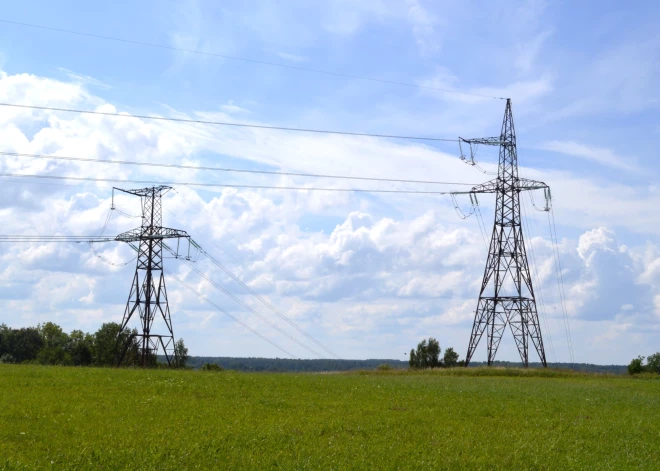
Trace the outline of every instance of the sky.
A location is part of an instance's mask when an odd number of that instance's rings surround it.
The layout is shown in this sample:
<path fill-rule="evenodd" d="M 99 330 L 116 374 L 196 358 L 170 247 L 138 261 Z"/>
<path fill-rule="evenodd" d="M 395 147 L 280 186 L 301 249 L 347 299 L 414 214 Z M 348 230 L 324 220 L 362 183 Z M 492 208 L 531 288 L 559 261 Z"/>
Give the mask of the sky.
<path fill-rule="evenodd" d="M 475 95 L 512 98 L 521 176 L 547 183 L 551 187 L 561 267 L 554 261 L 548 212 L 536 211 L 528 194 L 523 199 L 524 224 L 548 360 L 619 364 L 660 350 L 660 192 L 656 152 L 660 135 L 660 86 L 660 6 L 655 2 L 601 2 L 596 10 L 589 2 L 376 0 L 308 2 L 303 0 L 89 2 L 28 0 L 4 5 L 0 20 L 0 102 L 262 125 L 446 138 L 498 136 L 505 101 Z M 465 357 L 487 253 L 477 215 L 462 219 L 449 196 L 432 194 L 300 191 L 239 188 L 230 185 L 251 185 L 439 191 L 466 189 L 460 186 L 304 178 L 0 156 L 0 173 L 224 184 L 223 189 L 179 184 L 163 198 L 163 225 L 187 231 L 212 256 L 302 330 L 342 358 L 407 358 L 406 353 L 424 338 L 432 337 Z M 476 157 L 483 172 L 461 161 L 457 143 L 303 133 L 114 117 L 0 106 L 0 151 L 227 168 L 469 183 L 486 182 L 497 167 L 497 148 L 480 147 Z M 0 247 L 0 322 L 16 328 L 53 320 L 67 330 L 95 331 L 103 322 L 121 321 L 136 265 L 130 248 L 117 242 L 98 245 L 49 243 L 3 243 Z M 193 265 L 206 279 L 180 260 L 166 259 L 166 269 L 262 336 L 255 334 L 199 298 L 170 276 L 166 278 L 175 336 L 183 337 L 192 355 L 283 357 L 281 348 L 299 358 L 314 358 L 318 347 L 202 255 Z M 110 213 L 105 235 L 139 227 L 140 201 L 133 196 L 115 195 L 116 211 L 111 211 L 112 183 L 11 177 L 0 177 L 2 234 L 98 235 Z M 478 199 L 488 239 L 493 224 L 494 196 L 482 194 Z M 506 331 L 496 359 L 519 360 L 511 333 Z M 15 24 L 10 21 L 126 39 L 120 42 Z M 217 289 L 209 279 L 268 319 L 267 323 Z M 471 212 L 468 196 L 456 197 L 463 213 Z M 563 280 L 567 318 L 563 315 L 558 278 Z M 486 359 L 483 339 L 472 359 Z M 535 193 L 534 202 L 541 207 L 544 195 Z M 127 182 L 117 187 L 141 187 Z"/>

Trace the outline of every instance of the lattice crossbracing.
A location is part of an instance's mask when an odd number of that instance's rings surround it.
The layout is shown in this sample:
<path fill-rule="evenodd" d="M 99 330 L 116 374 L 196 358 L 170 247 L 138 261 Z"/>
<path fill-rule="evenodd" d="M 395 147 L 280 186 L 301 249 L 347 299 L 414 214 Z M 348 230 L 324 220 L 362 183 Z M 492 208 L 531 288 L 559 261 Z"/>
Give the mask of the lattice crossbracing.
<path fill-rule="evenodd" d="M 157 186 L 138 190 L 118 190 L 141 198 L 142 214 L 142 227 L 119 234 L 115 240 L 123 241 L 134 245 L 137 250 L 137 264 L 117 341 L 118 345 L 116 362 L 119 366 L 125 359 L 127 351 L 137 340 L 139 361 L 140 366 L 146 366 L 155 360 L 161 348 L 169 366 L 175 361 L 175 343 L 164 276 L 163 257 L 163 239 L 189 239 L 189 235 L 184 231 L 162 227 L 162 195 L 172 188 L 165 186 Z M 130 333 L 128 324 L 137 311 L 140 321 L 140 331 Z M 164 321 L 156 324 L 157 328 L 153 326 L 157 319 Z"/>
<path fill-rule="evenodd" d="M 466 358 L 467 367 L 482 337 L 486 332 L 489 366 L 493 363 L 506 327 L 510 328 L 522 361 L 526 368 L 529 363 L 529 347 L 530 339 L 544 367 L 547 364 L 528 260 L 526 253 L 521 218 L 520 191 L 549 188 L 545 183 L 519 178 L 515 131 L 510 100 L 507 100 L 500 138 L 460 139 L 468 144 L 495 145 L 499 146 L 498 174 L 496 179 L 474 187 L 469 192 L 453 192 L 454 194 L 467 193 L 496 193 L 496 203 L 494 223 L 485 269 Z"/>

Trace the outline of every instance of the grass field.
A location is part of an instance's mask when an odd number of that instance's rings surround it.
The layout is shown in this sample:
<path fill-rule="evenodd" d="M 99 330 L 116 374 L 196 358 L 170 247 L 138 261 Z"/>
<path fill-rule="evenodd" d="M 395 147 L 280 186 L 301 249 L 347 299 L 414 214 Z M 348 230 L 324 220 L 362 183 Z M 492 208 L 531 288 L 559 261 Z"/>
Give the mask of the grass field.
<path fill-rule="evenodd" d="M 553 371 L 535 372 L 478 369 L 419 373 L 390 372 L 341 374 L 254 374 L 223 372 L 94 369 L 0 365 L 0 469 L 320 469 L 324 470 L 365 469 L 660 469 L 660 381 L 562 373 Z"/>

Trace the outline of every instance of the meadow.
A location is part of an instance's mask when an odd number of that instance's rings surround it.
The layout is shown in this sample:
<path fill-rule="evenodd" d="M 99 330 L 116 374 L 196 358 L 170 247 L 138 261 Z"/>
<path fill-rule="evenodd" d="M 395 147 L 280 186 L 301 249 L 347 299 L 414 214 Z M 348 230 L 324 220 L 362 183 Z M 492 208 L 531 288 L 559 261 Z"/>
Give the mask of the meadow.
<path fill-rule="evenodd" d="M 660 435 L 660 380 L 551 371 L 476 368 L 425 372 L 388 371 L 327 374 L 251 373 L 0 365 L 0 469 L 308 469 L 331 470 L 358 469 L 660 469 L 660 455 L 656 452 Z"/>

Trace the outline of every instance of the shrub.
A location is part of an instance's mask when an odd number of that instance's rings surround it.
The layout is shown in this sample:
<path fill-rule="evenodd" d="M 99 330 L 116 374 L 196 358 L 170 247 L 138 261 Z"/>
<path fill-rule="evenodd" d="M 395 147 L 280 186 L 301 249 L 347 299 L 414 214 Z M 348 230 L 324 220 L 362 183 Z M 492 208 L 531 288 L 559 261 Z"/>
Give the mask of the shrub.
<path fill-rule="evenodd" d="M 206 371 L 224 371 L 224 368 L 214 363 L 205 363 L 201 368 L 201 370 Z"/>
<path fill-rule="evenodd" d="M 377 370 L 384 371 L 392 370 L 393 368 L 392 366 L 386 363 L 385 364 L 381 364 L 377 366 Z"/>

